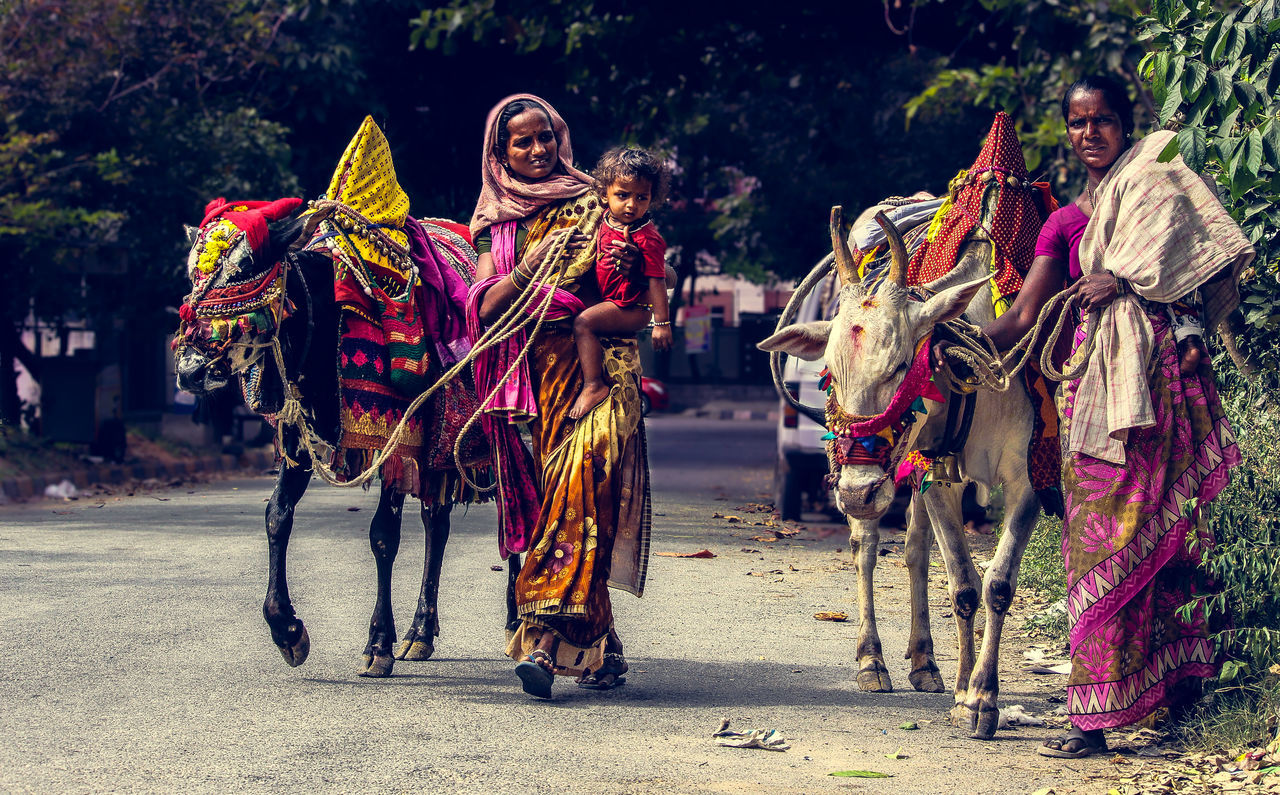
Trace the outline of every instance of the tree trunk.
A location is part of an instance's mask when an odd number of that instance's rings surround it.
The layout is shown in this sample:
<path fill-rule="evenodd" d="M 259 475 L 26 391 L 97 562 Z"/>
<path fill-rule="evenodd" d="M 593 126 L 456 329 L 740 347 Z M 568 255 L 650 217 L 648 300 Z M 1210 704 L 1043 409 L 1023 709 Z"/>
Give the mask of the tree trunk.
<path fill-rule="evenodd" d="M 1232 312 L 1224 321 L 1219 324 L 1218 331 L 1225 349 L 1241 374 L 1250 382 L 1256 381 L 1260 375 L 1260 369 L 1239 346 L 1239 338 L 1244 335 L 1246 329 L 1238 312 Z"/>
<path fill-rule="evenodd" d="M 21 415 L 21 403 L 17 390 L 17 374 L 15 364 L 17 357 L 16 347 L 23 347 L 12 325 L 6 322 L 0 330 L 0 426 L 17 428 L 20 423 Z"/>

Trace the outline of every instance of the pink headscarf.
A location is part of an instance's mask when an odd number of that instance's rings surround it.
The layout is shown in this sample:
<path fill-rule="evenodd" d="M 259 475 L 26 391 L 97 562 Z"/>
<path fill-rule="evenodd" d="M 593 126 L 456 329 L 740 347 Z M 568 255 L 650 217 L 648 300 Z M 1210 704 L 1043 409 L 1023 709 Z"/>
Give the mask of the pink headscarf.
<path fill-rule="evenodd" d="M 578 196 L 587 191 L 592 184 L 590 177 L 574 167 L 568 127 L 556 110 L 544 100 L 531 94 L 516 94 L 504 98 L 492 108 L 487 118 L 482 157 L 482 188 L 470 225 L 472 237 L 495 223 L 529 217 L 549 203 Z M 538 103 L 547 111 L 558 143 L 559 167 L 540 182 L 523 182 L 509 174 L 494 152 L 497 139 L 497 123 L 502 110 L 515 100 L 528 100 Z"/>

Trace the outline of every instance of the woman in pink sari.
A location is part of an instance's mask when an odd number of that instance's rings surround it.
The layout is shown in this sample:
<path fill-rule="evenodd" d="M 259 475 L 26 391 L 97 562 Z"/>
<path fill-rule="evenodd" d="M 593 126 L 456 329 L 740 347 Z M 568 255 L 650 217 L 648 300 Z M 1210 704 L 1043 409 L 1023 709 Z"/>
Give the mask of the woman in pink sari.
<path fill-rule="evenodd" d="M 1099 75 L 1078 81 L 1064 95 L 1062 109 L 1071 146 L 1089 174 L 1085 193 L 1051 215 L 1043 228 L 1026 284 L 1009 310 L 985 330 L 1005 350 L 1029 329 L 1047 300 L 1068 285 L 1079 294 L 1085 319 L 1077 331 L 1071 363 L 1089 355 L 1083 376 L 1064 384 L 1062 398 L 1064 533 L 1072 669 L 1066 689 L 1072 730 L 1038 748 L 1042 755 L 1077 758 L 1106 749 L 1103 730 L 1133 724 L 1163 707 L 1174 709 L 1195 703 L 1201 679 L 1217 672 L 1207 616 L 1198 608 L 1184 620 L 1177 609 L 1212 586 L 1188 540 L 1197 536 L 1203 551 L 1213 540 L 1201 517 L 1205 506 L 1221 491 L 1241 457 L 1219 402 L 1203 339 L 1238 303 L 1237 281 L 1254 250 L 1220 204 L 1213 189 L 1178 158 L 1166 164 L 1157 160 L 1173 133 L 1159 132 L 1131 144 L 1132 106 L 1122 86 Z M 1097 342 L 1091 353 L 1082 348 L 1089 326 L 1095 326 Z"/>
<path fill-rule="evenodd" d="M 567 415 L 583 384 L 570 319 L 601 296 L 596 282 L 594 237 L 603 209 L 588 176 L 573 167 L 568 127 L 549 104 L 529 94 L 505 98 L 489 113 L 483 157 L 483 188 L 470 226 L 480 257 L 468 304 L 468 325 L 474 341 L 531 290 L 544 297 L 551 290 L 551 308 L 522 361 L 525 332 L 517 334 L 476 363 L 477 392 L 486 403 L 485 429 L 498 455 L 500 540 L 503 553 L 526 553 L 514 590 L 520 622 L 507 645 L 525 692 L 548 699 L 554 675 L 576 675 L 580 686 L 607 690 L 622 683 L 628 668 L 613 620 L 609 586 L 642 595 L 647 567 L 650 522 L 647 461 L 640 405 L 638 349 L 635 338 L 603 338 L 605 370 L 613 384 L 605 400 L 577 421 Z M 640 262 L 635 245 L 620 243 L 614 251 L 623 268 Z M 527 423 L 532 439 L 532 462 L 516 432 L 516 423 Z M 557 256 L 557 266 L 537 284 L 532 278 L 548 256 Z"/>

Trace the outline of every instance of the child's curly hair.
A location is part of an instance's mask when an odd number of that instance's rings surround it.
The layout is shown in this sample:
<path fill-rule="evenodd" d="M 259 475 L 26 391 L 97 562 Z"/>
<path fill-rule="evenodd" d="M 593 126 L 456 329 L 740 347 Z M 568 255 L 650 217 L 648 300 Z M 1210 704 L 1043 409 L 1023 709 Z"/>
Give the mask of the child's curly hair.
<path fill-rule="evenodd" d="M 620 178 L 641 179 L 648 181 L 651 187 L 651 206 L 656 208 L 666 200 L 670 186 L 671 174 L 668 164 L 654 155 L 642 149 L 623 147 L 617 147 L 609 150 L 601 157 L 591 175 L 594 181 L 595 189 L 601 198 L 604 198 L 609 186 Z"/>

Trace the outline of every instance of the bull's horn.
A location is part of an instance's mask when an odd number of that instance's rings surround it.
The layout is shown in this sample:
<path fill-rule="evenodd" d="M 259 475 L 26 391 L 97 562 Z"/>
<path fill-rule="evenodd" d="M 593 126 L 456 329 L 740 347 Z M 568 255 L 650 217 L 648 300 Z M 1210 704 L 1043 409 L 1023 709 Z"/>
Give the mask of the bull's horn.
<path fill-rule="evenodd" d="M 841 205 L 831 207 L 830 224 L 830 232 L 835 263 L 842 285 L 849 285 L 857 282 L 857 269 L 853 261 L 853 257 L 848 245 L 845 234 Z"/>
<path fill-rule="evenodd" d="M 295 243 L 297 247 L 303 246 L 310 241 L 320 223 L 330 219 L 336 212 L 338 205 L 334 202 L 313 202 L 311 211 L 304 213 L 302 217 L 304 222 L 302 231 Z"/>
<path fill-rule="evenodd" d="M 882 211 L 876 214 L 875 219 L 885 232 L 890 249 L 891 257 L 891 264 L 887 279 L 891 282 L 901 287 L 906 287 L 908 257 L 903 239 L 897 228 Z"/>

